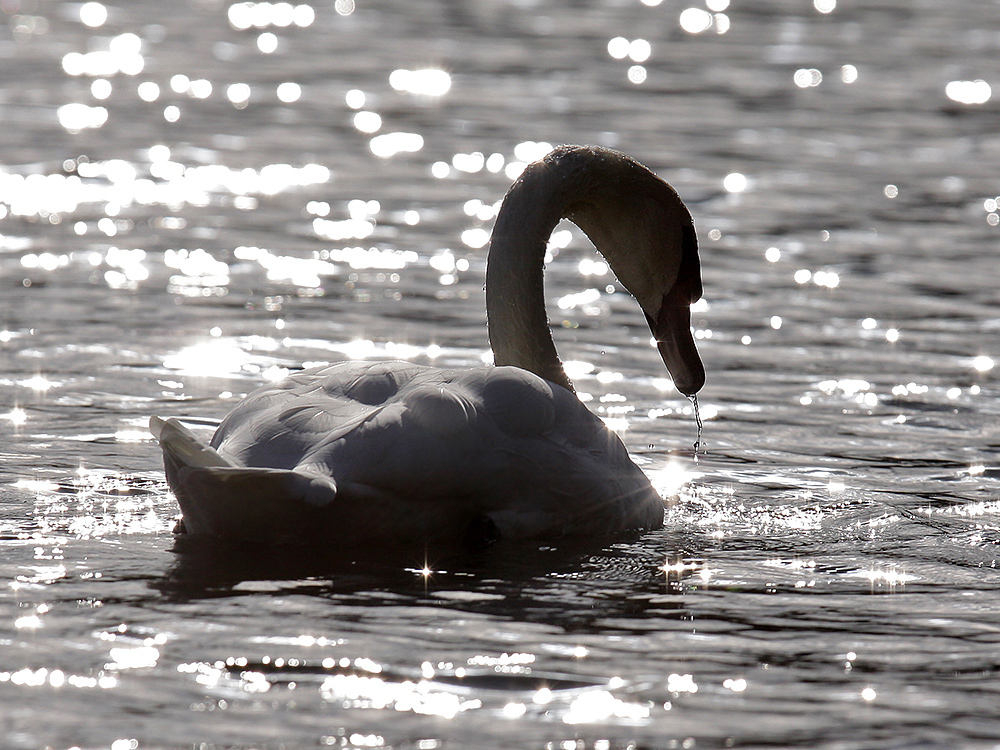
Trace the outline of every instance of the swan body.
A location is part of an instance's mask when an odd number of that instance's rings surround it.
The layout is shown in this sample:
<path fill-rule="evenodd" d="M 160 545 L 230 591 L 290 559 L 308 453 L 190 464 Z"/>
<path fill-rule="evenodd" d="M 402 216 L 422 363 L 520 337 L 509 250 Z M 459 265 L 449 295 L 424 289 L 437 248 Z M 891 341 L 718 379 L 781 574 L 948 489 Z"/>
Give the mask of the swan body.
<path fill-rule="evenodd" d="M 175 419 L 151 418 L 150 426 L 163 451 L 166 476 L 182 510 L 184 528 L 189 533 L 276 543 L 485 545 L 501 539 L 610 535 L 662 526 L 663 502 L 616 436 L 577 399 L 556 353 L 545 315 L 542 275 L 545 244 L 558 219 L 568 217 L 585 231 L 642 307 L 675 385 L 686 394 L 698 392 L 705 378 L 691 333 L 689 304 L 702 296 L 697 244 L 690 214 L 671 187 L 629 157 L 604 148 L 560 147 L 527 169 L 507 193 L 494 228 L 487 271 L 487 317 L 496 367 L 442 369 L 405 362 L 346 362 L 303 371 L 252 392 L 222 422 L 208 444 Z"/>

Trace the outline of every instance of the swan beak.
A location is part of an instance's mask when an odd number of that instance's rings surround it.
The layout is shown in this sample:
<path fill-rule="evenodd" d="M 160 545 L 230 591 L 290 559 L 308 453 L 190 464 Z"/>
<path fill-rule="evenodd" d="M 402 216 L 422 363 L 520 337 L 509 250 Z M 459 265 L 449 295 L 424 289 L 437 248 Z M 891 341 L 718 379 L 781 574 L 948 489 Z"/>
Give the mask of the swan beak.
<path fill-rule="evenodd" d="M 691 396 L 697 393 L 705 384 L 705 370 L 697 350 L 691 328 L 691 319 L 690 306 L 671 299 L 672 295 L 665 295 L 655 320 L 647 314 L 647 318 L 657 344 L 657 348 L 677 389 L 684 395 Z"/>

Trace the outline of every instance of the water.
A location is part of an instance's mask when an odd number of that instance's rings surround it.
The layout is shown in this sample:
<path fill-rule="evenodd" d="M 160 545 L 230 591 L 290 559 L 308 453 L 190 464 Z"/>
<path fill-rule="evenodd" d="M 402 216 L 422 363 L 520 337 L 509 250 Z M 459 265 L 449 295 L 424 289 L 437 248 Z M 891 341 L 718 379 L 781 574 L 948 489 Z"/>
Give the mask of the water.
<path fill-rule="evenodd" d="M 113 6 L 4 0 L 0 38 L 0 592 L 0 746 L 13 748 L 302 747 L 689 748 L 693 747 L 982 748 L 1000 745 L 1000 579 L 995 566 L 1000 539 L 997 258 L 1000 143 L 995 136 L 1000 20 L 991 2 L 714 2 L 690 12 L 675 2 L 402 3 L 342 0 L 307 6 L 132 2 Z M 250 388 L 308 363 L 367 356 L 472 366 L 487 352 L 483 309 L 484 233 L 518 163 L 559 142 L 597 143 L 622 148 L 659 171 L 690 204 L 701 238 L 706 298 L 693 315 L 710 380 L 699 396 L 705 434 L 696 464 L 693 407 L 670 387 L 638 311 L 572 226 L 560 227 L 547 277 L 557 342 L 579 385 L 670 499 L 666 529 L 611 545 L 495 549 L 478 556 L 369 562 L 182 543 L 170 534 L 176 513 L 146 421 L 150 414 L 217 420 Z"/>

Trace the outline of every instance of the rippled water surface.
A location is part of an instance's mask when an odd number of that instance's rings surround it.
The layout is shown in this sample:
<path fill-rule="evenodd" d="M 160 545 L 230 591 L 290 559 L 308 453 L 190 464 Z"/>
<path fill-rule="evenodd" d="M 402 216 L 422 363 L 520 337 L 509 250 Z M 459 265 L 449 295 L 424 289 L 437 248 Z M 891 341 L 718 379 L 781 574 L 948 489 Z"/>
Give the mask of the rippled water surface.
<path fill-rule="evenodd" d="M 298 747 L 695 748 L 701 747 L 982 748 L 1000 745 L 1000 407 L 997 402 L 1000 5 L 987 2 L 804 0 L 674 0 L 244 3 L 203 0 L 107 4 L 1 0 L 0 22 L 0 746 L 12 748 Z M 557 228 L 546 278 L 558 346 L 589 406 L 609 420 L 670 501 L 665 529 L 611 545 L 507 548 L 438 560 L 381 554 L 379 563 L 187 543 L 171 534 L 177 512 L 146 422 L 152 413 L 218 421 L 247 390 L 309 363 L 390 357 L 457 366 L 480 364 L 487 353 L 482 294 L 486 241 L 499 198 L 524 164 L 558 143 L 597 143 L 627 150 L 672 183 L 692 208 L 701 240 L 706 296 L 693 317 L 710 380 L 700 396 L 706 452 L 694 463 L 692 406 L 671 388 L 638 309 L 572 225 Z"/>

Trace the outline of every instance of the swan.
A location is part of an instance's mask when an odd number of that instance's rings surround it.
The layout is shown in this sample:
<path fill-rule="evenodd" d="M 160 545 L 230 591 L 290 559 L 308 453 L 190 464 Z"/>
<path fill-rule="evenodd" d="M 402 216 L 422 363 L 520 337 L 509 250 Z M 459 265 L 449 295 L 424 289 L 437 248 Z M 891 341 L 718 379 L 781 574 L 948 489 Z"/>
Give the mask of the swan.
<path fill-rule="evenodd" d="M 631 461 L 621 440 L 579 401 L 557 355 L 544 309 L 543 268 L 546 242 L 560 218 L 569 218 L 586 233 L 644 312 L 674 386 L 690 396 L 703 386 L 706 375 L 691 333 L 689 306 L 703 294 L 693 218 L 675 191 L 636 160 L 620 152 L 594 146 L 562 146 L 527 167 L 506 194 L 492 232 L 486 275 L 487 328 L 495 365 L 463 369 L 445 369 L 398 361 L 344 362 L 303 371 L 253 391 L 225 417 L 207 444 L 176 419 L 150 418 L 150 428 L 162 448 L 166 478 L 182 511 L 181 531 L 267 543 L 320 543 L 328 546 L 421 544 L 485 546 L 498 540 L 613 535 L 662 526 L 664 503 L 639 467 Z"/>

